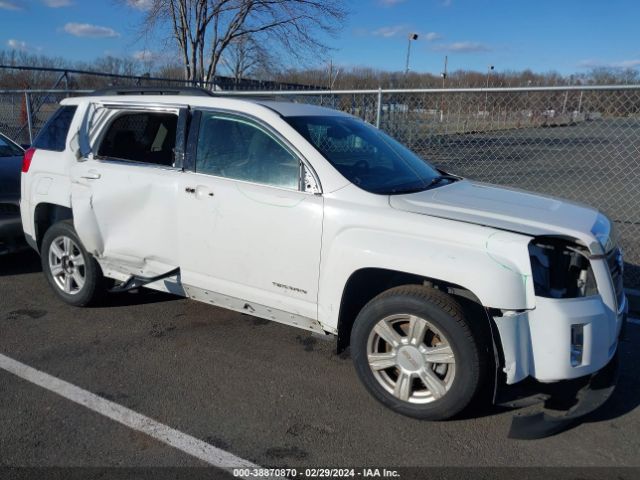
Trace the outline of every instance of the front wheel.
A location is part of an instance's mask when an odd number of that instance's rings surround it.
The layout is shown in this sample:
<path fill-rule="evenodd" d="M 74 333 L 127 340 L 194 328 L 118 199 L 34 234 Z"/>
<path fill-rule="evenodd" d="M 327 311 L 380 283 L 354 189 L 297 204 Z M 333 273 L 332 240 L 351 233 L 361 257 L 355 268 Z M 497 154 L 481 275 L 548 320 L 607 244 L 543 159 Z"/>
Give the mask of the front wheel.
<path fill-rule="evenodd" d="M 56 294 L 67 303 L 76 306 L 84 306 L 94 303 L 102 297 L 106 290 L 105 279 L 97 262 L 83 247 L 71 222 L 63 221 L 52 225 L 46 232 L 43 239 L 41 250 L 41 257 L 42 267 L 48 282 Z"/>
<path fill-rule="evenodd" d="M 377 296 L 366 305 L 356 319 L 351 335 L 351 348 L 353 361 L 359 377 L 365 386 L 376 399 L 396 412 L 412 417 L 428 420 L 442 420 L 452 417 L 468 406 L 478 392 L 483 376 L 485 362 L 481 355 L 477 340 L 468 325 L 462 308 L 452 297 L 438 290 L 417 285 L 394 288 Z"/>

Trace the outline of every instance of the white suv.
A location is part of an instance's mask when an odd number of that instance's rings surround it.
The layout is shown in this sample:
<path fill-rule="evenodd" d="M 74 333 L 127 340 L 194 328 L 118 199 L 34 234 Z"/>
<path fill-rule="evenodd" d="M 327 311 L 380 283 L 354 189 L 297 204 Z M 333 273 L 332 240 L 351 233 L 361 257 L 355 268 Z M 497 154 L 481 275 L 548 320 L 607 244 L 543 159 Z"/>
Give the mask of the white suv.
<path fill-rule="evenodd" d="M 174 95 L 102 94 L 66 99 L 27 152 L 23 163 L 21 214 L 27 240 L 41 255 L 44 272 L 54 291 L 67 303 L 82 306 L 95 301 L 110 287 L 120 291 L 144 286 L 316 332 L 337 335 L 339 351 L 349 346 L 358 375 L 373 397 L 397 412 L 422 419 L 444 419 L 456 415 L 476 398 L 484 382 L 501 387 L 532 377 L 540 390 L 544 384 L 579 378 L 585 379 L 613 363 L 627 306 L 622 284 L 622 258 L 611 221 L 595 209 L 550 197 L 474 182 L 440 171 L 378 129 L 345 113 L 304 104 L 230 98 L 189 91 Z"/>

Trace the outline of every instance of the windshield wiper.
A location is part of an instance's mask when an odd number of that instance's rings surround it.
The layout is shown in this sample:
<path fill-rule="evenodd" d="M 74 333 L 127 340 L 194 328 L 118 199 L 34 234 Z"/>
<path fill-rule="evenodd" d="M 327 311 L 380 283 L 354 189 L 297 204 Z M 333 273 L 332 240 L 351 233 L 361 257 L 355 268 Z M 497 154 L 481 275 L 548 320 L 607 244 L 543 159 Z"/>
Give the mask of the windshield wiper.
<path fill-rule="evenodd" d="M 430 182 L 417 187 L 405 188 L 401 188 L 399 187 L 391 189 L 386 194 L 407 194 L 420 192 L 428 189 L 444 180 L 458 181 L 461 178 L 451 175 L 447 174 L 443 174 L 433 178 Z"/>
<path fill-rule="evenodd" d="M 409 188 L 394 188 L 389 191 L 388 194 L 407 194 L 420 192 L 425 190 L 429 187 L 422 185 L 424 186 Z"/>
<path fill-rule="evenodd" d="M 429 185 L 429 186 L 433 186 L 439 183 L 444 180 L 458 181 L 459 177 L 447 174 L 442 174 L 432 179 Z"/>

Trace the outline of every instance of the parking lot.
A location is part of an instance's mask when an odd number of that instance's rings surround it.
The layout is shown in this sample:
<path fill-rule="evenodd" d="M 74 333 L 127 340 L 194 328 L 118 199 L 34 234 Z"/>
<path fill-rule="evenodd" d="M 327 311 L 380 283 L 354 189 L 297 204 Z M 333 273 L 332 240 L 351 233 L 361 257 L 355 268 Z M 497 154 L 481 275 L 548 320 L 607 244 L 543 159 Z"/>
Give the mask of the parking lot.
<path fill-rule="evenodd" d="M 164 294 L 146 291 L 111 296 L 103 307 L 76 309 L 58 301 L 44 280 L 36 254 L 27 252 L 0 258 L 0 354 L 83 389 L 236 456 L 263 466 L 397 466 L 640 466 L 640 386 L 637 381 L 640 371 L 640 323 L 629 323 L 627 338 L 620 346 L 623 367 L 618 387 L 609 403 L 586 422 L 557 436 L 537 441 L 519 441 L 506 438 L 513 412 L 484 406 L 456 420 L 438 423 L 422 422 L 399 416 L 377 404 L 358 382 L 348 356 L 335 354 L 335 343 L 292 328 Z M 0 370 L 0 417 L 0 465 L 77 467 L 206 466 L 205 462 L 3 370 Z"/>

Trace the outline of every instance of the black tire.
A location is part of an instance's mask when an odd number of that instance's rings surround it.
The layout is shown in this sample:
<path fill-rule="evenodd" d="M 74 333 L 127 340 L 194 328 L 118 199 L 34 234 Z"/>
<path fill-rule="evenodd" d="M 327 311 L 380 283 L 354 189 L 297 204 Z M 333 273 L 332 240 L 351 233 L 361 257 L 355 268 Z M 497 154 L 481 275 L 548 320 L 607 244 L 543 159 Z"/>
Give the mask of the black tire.
<path fill-rule="evenodd" d="M 67 303 L 74 306 L 88 306 L 98 303 L 103 297 L 106 292 L 107 282 L 98 263 L 84 248 L 75 230 L 71 221 L 61 221 L 51 226 L 45 233 L 41 247 L 41 260 L 43 271 L 48 282 L 57 296 Z M 73 293 L 67 293 L 54 277 L 49 260 L 53 242 L 58 240 L 62 237 L 70 238 L 74 245 L 73 251 L 76 258 L 81 254 L 84 266 L 70 266 L 84 275 L 84 284 L 80 287 L 74 283 L 78 290 Z"/>
<path fill-rule="evenodd" d="M 471 403 L 480 389 L 485 376 L 487 358 L 482 352 L 479 339 L 474 336 L 460 304 L 448 294 L 435 289 L 419 285 L 410 285 L 393 288 L 372 299 L 360 312 L 354 324 L 351 334 L 351 353 L 357 374 L 369 392 L 384 405 L 396 412 L 411 417 L 426 420 L 445 420 L 457 415 Z M 411 403 L 399 398 L 385 388 L 369 364 L 367 345 L 375 345 L 375 341 L 370 341 L 370 335 L 375 326 L 383 319 L 391 318 L 395 315 L 413 315 L 425 320 L 445 336 L 456 361 L 447 391 L 438 398 L 433 397 L 426 403 Z M 392 377 L 400 372 L 400 368 L 391 366 L 385 375 Z M 418 378 L 418 384 L 409 381 L 412 390 L 416 387 L 425 388 L 426 384 Z M 433 368 L 434 363 L 427 363 L 424 369 Z M 431 395 L 428 387 L 423 395 Z M 396 358 L 400 358 L 400 354 L 396 353 Z M 446 364 L 445 369 L 452 368 Z"/>

